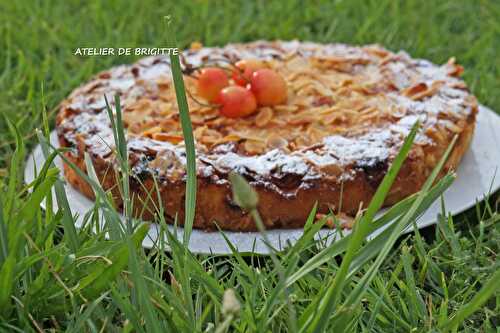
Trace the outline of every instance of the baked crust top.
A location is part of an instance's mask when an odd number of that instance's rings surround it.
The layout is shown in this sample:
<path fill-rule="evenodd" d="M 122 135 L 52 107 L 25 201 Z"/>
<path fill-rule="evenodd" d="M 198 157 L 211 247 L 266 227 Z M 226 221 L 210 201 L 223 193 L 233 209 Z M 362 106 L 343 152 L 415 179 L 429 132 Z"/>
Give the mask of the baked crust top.
<path fill-rule="evenodd" d="M 217 109 L 196 103 L 195 77 L 185 76 L 190 112 L 196 143 L 198 176 L 214 183 L 227 183 L 226 175 L 231 171 L 239 172 L 257 185 L 261 185 L 285 197 L 292 197 L 299 189 L 308 187 L 312 182 L 326 180 L 330 183 L 340 183 L 354 178 L 359 170 L 376 169 L 382 164 L 386 167 L 398 151 L 405 137 L 418 119 L 423 126 L 415 141 L 415 146 L 428 147 L 445 144 L 451 134 L 462 132 L 477 110 L 477 101 L 459 77 L 463 69 L 452 59 L 440 67 L 425 60 L 411 58 L 404 52 L 394 53 L 376 45 L 358 47 L 339 44 L 320 44 L 305 42 L 259 42 L 234 44 L 219 48 L 207 48 L 196 45 L 182 53 L 182 63 L 186 72 L 201 65 L 229 66 L 241 59 L 263 59 L 269 67 L 280 73 L 287 80 L 289 96 L 286 104 L 272 107 L 261 107 L 255 114 L 245 118 L 233 119 L 219 115 Z M 133 175 L 140 176 L 151 172 L 169 183 L 185 182 L 185 151 L 168 59 L 160 56 L 144 58 L 131 65 L 124 65 L 102 72 L 72 93 L 61 105 L 57 121 L 58 134 L 78 157 L 85 150 L 92 158 L 114 163 L 114 143 L 103 95 L 111 102 L 115 94 L 120 94 Z"/>

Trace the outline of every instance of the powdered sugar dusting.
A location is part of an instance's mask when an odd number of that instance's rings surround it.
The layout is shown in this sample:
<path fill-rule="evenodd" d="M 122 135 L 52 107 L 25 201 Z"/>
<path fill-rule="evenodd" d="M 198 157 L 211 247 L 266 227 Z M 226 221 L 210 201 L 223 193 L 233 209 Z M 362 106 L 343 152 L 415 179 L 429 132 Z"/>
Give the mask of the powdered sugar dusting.
<path fill-rule="evenodd" d="M 290 152 L 274 149 L 259 155 L 251 156 L 242 154 L 237 151 L 209 150 L 202 145 L 197 146 L 199 176 L 205 178 L 234 171 L 264 181 L 271 177 L 287 174 L 298 176 L 305 182 L 328 176 L 343 181 L 350 178 L 361 163 L 369 165 L 382 161 L 391 161 L 398 151 L 404 139 L 416 121 L 421 121 L 424 130 L 417 135 L 416 143 L 421 145 L 432 144 L 433 140 L 424 133 L 429 128 L 451 127 L 449 119 L 444 119 L 443 114 L 451 113 L 453 119 L 464 120 L 474 111 L 467 99 L 471 96 L 466 90 L 454 87 L 460 80 L 449 75 L 449 65 L 437 66 L 425 60 L 413 60 L 404 52 L 392 55 L 395 59 L 382 66 L 380 70 L 369 76 L 392 78 L 394 84 L 399 91 L 385 92 L 388 106 L 399 110 L 400 114 L 384 126 L 369 129 L 359 133 L 327 136 L 311 147 Z M 160 57 L 144 58 L 132 66 L 120 66 L 110 71 L 103 77 L 83 86 L 74 92 L 65 104 L 65 108 L 75 112 L 63 117 L 58 127 L 59 133 L 76 145 L 77 137 L 82 138 L 87 148 L 102 158 L 108 158 L 114 146 L 113 137 L 102 96 L 120 94 L 124 106 L 144 94 L 145 90 L 157 89 L 157 80 L 167 77 L 170 71 L 168 59 Z M 184 55 L 192 65 L 197 65 L 207 58 L 223 56 L 231 60 L 246 58 L 274 58 L 297 52 L 303 56 L 359 58 L 370 62 L 372 56 L 362 48 L 338 44 L 321 45 L 313 43 L 292 41 L 271 43 L 261 42 L 245 45 L 230 45 L 224 48 L 204 48 L 198 51 L 186 51 Z M 183 143 L 175 144 L 129 135 L 128 148 L 134 154 L 153 156 L 148 167 L 157 169 L 177 167 L 182 174 L 186 161 Z M 429 86 L 438 81 L 445 82 L 433 96 L 416 100 L 399 92 L 421 81 Z M 174 159 L 176 163 L 163 163 L 169 159 Z M 372 70 L 376 65 L 366 64 Z"/>

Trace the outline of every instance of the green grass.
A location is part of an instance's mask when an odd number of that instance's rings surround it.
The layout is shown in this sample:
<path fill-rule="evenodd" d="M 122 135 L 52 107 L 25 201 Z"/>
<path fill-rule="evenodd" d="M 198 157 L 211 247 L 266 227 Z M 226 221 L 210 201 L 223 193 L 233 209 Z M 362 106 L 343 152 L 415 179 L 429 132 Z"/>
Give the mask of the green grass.
<path fill-rule="evenodd" d="M 131 4 L 124 1 L 97 2 L 0 1 L 0 331 L 38 331 L 45 329 L 98 332 L 103 331 L 304 331 L 333 330 L 380 332 L 436 331 L 451 330 L 489 332 L 500 326 L 499 260 L 500 230 L 497 195 L 459 217 L 447 216 L 445 207 L 437 227 L 398 238 L 400 228 L 414 222 L 414 215 L 423 209 L 449 185 L 450 176 L 397 206 L 385 217 L 373 223 L 369 212 L 376 210 L 377 203 L 364 215 L 353 234 L 329 247 L 313 242 L 312 237 L 321 224 L 307 223 L 305 236 L 294 247 L 270 257 L 250 256 L 199 256 L 191 254 L 181 243 L 170 237 L 171 252 L 165 253 L 161 246 L 145 253 L 139 246 L 146 227 L 131 218 L 126 229 L 117 223 L 117 214 L 105 193 L 93 182 L 111 239 L 106 242 L 103 230 L 97 233 L 91 231 L 99 216 L 87 214 L 88 228 L 75 230 L 69 209 L 42 212 L 38 205 L 53 186 L 58 194 L 52 199 L 65 206 L 65 198 L 59 176 L 48 163 L 34 183 L 23 186 L 21 179 L 25 154 L 38 140 L 35 127 L 46 132 L 53 121 L 55 107 L 69 92 L 96 72 L 115 64 L 134 61 L 134 57 L 78 57 L 71 54 L 76 47 L 157 47 L 167 45 L 165 15 L 175 17 L 175 36 L 181 47 L 195 40 L 211 45 L 258 39 L 303 39 L 323 42 L 380 43 L 393 50 L 404 49 L 413 55 L 441 63 L 453 56 L 466 67 L 465 79 L 482 103 L 500 111 L 500 22 L 500 3 L 492 1 L 381 1 L 250 2 L 194 1 L 179 3 L 148 2 Z M 396 221 L 392 228 L 370 243 L 361 242 L 365 235 L 388 221 Z M 235 194 L 243 206 L 253 196 L 243 182 L 235 181 Z M 124 142 L 118 121 L 115 136 L 117 142 Z M 48 126 L 44 127 L 43 106 L 48 110 Z M 125 176 L 121 192 L 128 197 Z M 385 184 L 376 199 L 383 199 Z"/>

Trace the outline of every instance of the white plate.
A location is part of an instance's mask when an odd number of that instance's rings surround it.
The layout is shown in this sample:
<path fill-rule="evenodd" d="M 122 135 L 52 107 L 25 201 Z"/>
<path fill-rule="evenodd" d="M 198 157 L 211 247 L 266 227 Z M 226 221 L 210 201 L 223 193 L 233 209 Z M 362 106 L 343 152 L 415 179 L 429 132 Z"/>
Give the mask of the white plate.
<path fill-rule="evenodd" d="M 457 171 L 458 177 L 444 195 L 445 204 L 448 211 L 455 215 L 469 208 L 482 199 L 485 194 L 495 192 L 500 186 L 500 175 L 495 175 L 500 165 L 500 117 L 486 107 L 481 107 L 478 114 L 476 131 L 470 149 L 465 155 Z M 197 253 L 205 253 L 226 254 L 231 252 L 220 232 L 208 232 L 197 230 L 193 230 L 189 245 L 190 251 Z M 225 232 L 226 236 L 240 252 L 268 253 L 268 248 L 262 241 L 259 233 L 253 232 Z M 84 216 L 93 206 L 93 202 L 68 184 L 65 189 L 73 214 L 77 214 L 76 226 L 80 227 Z M 281 249 L 288 241 L 292 242 L 300 237 L 302 233 L 302 229 L 280 229 L 278 230 L 269 230 L 267 234 L 271 244 L 274 248 Z M 25 170 L 25 182 L 31 182 L 34 178 L 34 169 L 39 170 L 44 160 L 41 147 L 37 146 L 29 158 Z M 440 203 L 436 202 L 418 219 L 417 226 L 421 228 L 434 224 L 437 215 L 440 211 Z M 159 231 L 158 225 L 152 223 L 148 235 L 143 242 L 144 248 L 151 248 L 158 239 Z M 323 229 L 316 236 L 333 240 L 332 230 Z M 51 142 L 54 146 L 58 146 L 55 130 L 51 135 Z M 182 239 L 183 228 L 178 228 L 177 233 L 178 237 Z M 58 157 L 54 163 L 61 168 L 61 161 Z M 168 226 L 172 232 L 174 227 Z"/>

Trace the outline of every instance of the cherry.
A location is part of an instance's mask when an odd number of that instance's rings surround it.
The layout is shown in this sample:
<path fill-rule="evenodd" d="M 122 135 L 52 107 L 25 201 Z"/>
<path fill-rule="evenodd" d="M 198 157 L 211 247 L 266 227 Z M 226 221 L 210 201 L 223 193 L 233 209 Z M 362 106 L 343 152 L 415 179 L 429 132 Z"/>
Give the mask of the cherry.
<path fill-rule="evenodd" d="M 198 95 L 210 102 L 214 102 L 218 95 L 221 90 L 229 85 L 228 77 L 226 73 L 223 69 L 214 67 L 215 68 L 206 68 L 202 69 L 198 78 L 197 87 L 197 91 Z"/>
<path fill-rule="evenodd" d="M 257 103 L 255 97 L 250 90 L 244 88 L 240 86 L 230 86 L 221 90 L 219 94 L 217 99 L 217 103 L 220 104 L 220 111 L 222 115 L 232 118 L 243 117 L 247 116 L 255 112 L 257 108 Z"/>
<path fill-rule="evenodd" d="M 255 59 L 244 59 L 246 60 L 241 60 L 235 63 L 235 67 L 237 67 L 237 70 L 234 70 L 232 77 L 236 85 L 245 86 L 250 82 L 253 72 L 259 69 L 265 68 L 265 62 Z"/>
<path fill-rule="evenodd" d="M 255 96 L 259 105 L 266 106 L 270 106 L 282 104 L 287 100 L 287 85 L 283 77 L 275 71 L 271 69 L 259 69 L 252 74 L 250 85 L 251 89 Z"/>

